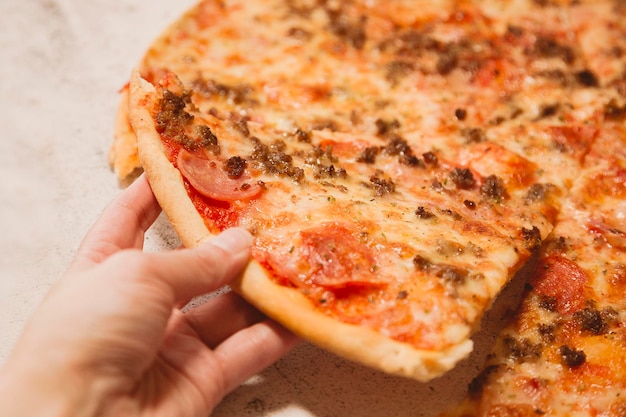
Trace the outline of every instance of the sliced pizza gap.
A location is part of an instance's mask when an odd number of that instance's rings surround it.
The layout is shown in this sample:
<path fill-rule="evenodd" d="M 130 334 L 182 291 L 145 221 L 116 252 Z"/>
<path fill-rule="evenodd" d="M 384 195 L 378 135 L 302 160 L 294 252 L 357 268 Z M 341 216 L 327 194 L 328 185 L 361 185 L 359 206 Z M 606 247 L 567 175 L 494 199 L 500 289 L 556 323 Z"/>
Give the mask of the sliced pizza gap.
<path fill-rule="evenodd" d="M 626 336 L 624 330 L 626 267 L 626 216 L 626 181 L 626 130 L 623 124 L 608 122 L 601 130 L 585 161 L 584 169 L 574 183 L 552 234 L 543 245 L 537 267 L 531 276 L 520 308 L 513 320 L 500 334 L 484 370 L 470 385 L 468 398 L 444 416 L 528 415 L 545 414 L 562 416 L 577 415 L 620 415 L 626 405 L 621 395 L 626 388 L 623 369 L 626 356 Z"/>

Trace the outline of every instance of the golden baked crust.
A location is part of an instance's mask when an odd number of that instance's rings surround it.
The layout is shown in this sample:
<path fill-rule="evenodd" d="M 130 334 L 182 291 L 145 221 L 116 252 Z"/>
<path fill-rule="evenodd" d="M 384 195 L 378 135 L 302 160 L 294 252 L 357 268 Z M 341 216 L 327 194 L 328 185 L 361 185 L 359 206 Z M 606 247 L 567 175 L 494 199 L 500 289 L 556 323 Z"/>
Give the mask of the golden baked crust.
<path fill-rule="evenodd" d="M 407 377 L 422 381 L 428 381 L 450 370 L 472 351 L 472 342 L 469 338 L 458 344 L 439 351 L 417 349 L 408 344 L 395 341 L 365 327 L 343 323 L 333 319 L 319 312 L 310 301 L 297 290 L 276 284 L 262 267 L 257 262 L 252 261 L 242 278 L 232 284 L 233 288 L 244 296 L 247 300 L 269 316 L 280 322 L 295 333 L 330 351 L 334 352 L 346 358 L 393 375 Z"/>
<path fill-rule="evenodd" d="M 109 165 L 116 175 L 121 187 L 126 187 L 136 179 L 143 171 L 139 159 L 137 142 L 137 138 L 133 130 L 129 120 L 129 108 L 128 104 L 129 96 L 129 92 L 126 86 L 120 94 L 120 100 L 114 125 L 114 138 L 110 147 L 108 157 Z"/>
<path fill-rule="evenodd" d="M 211 235 L 200 216 L 188 197 L 182 181 L 182 176 L 166 157 L 159 134 L 155 130 L 153 118 L 147 107 L 152 99 L 148 93 L 153 87 L 141 78 L 136 71 L 132 78 L 130 90 L 131 109 L 129 113 L 129 118 L 136 133 L 139 146 L 139 158 L 156 197 L 185 246 L 192 248 Z"/>

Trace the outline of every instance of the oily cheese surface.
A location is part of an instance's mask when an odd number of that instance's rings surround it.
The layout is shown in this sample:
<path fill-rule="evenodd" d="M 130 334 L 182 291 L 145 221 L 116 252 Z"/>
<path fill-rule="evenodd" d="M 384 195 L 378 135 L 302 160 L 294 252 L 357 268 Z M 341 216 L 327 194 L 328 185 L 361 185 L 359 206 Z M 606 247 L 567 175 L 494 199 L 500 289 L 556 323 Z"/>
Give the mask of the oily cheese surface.
<path fill-rule="evenodd" d="M 442 351 L 419 350 L 394 341 L 366 328 L 339 323 L 322 314 L 311 305 L 310 301 L 296 290 L 275 284 L 266 271 L 257 262 L 252 261 L 242 277 L 232 284 L 233 289 L 248 297 L 265 312 L 301 335 L 348 358 L 392 374 L 427 380 L 452 368 L 456 362 L 471 352 L 471 341 L 467 341 Z M 202 219 L 186 196 L 187 192 L 181 176 L 165 156 L 162 142 L 155 129 L 150 109 L 153 104 L 153 87 L 136 75 L 131 85 L 132 110 L 130 116 L 140 142 L 140 156 L 155 194 L 186 246 L 191 247 L 212 236 L 203 223 Z"/>
<path fill-rule="evenodd" d="M 485 367 L 470 385 L 467 397 L 461 404 L 453 406 L 444 416 L 541 415 L 566 416 L 620 416 L 626 411 L 624 361 L 626 357 L 625 328 L 626 307 L 624 288 L 626 273 L 626 186 L 626 126 L 624 122 L 624 56 L 616 51 L 623 50 L 626 31 L 626 12 L 622 2 L 584 2 L 573 9 L 570 17 L 588 67 L 597 77 L 597 84 L 602 87 L 594 92 L 595 99 L 604 97 L 606 105 L 601 113 L 602 122 L 594 142 L 585 155 L 582 168 L 563 203 L 555 228 L 542 247 L 535 270 L 529 277 L 528 284 L 520 306 L 498 337 Z"/>
<path fill-rule="evenodd" d="M 519 309 L 498 337 L 486 366 L 470 385 L 468 397 L 441 416 L 531 415 L 546 414 L 558 416 L 622 415 L 626 407 L 623 395 L 626 385 L 626 335 L 624 328 L 626 305 L 624 294 L 626 279 L 626 236 L 624 232 L 626 148 L 624 125 L 609 122 L 587 158 L 584 170 L 573 186 L 571 194 L 564 204 L 557 225 L 542 250 Z"/>
<path fill-rule="evenodd" d="M 130 117 L 133 126 L 125 138 L 139 137 L 139 155 L 157 196 L 185 244 L 191 245 L 230 226 L 245 227 L 254 234 L 253 265 L 237 287 L 251 302 L 298 333 L 339 354 L 385 371 L 426 381 L 446 371 L 469 352 L 471 335 L 501 289 L 552 231 L 559 211 L 602 127 L 604 114 L 612 109 L 619 113 L 623 101 L 617 88 L 605 88 L 603 59 L 578 38 L 584 25 L 578 8 L 593 7 L 583 2 L 556 4 L 522 0 L 513 2 L 425 2 L 418 8 L 412 3 L 275 1 L 271 2 L 203 1 L 164 32 L 142 60 L 131 86 Z M 303 320 L 295 320 L 281 300 L 303 314 Z M 361 338 L 340 335 L 359 333 Z"/>

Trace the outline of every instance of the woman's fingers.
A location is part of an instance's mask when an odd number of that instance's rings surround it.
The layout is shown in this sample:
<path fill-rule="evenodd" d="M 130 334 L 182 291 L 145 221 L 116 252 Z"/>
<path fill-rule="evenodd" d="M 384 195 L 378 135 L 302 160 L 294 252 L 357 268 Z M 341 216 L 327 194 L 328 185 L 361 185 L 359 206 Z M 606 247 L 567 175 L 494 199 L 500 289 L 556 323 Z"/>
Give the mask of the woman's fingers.
<path fill-rule="evenodd" d="M 224 395 L 235 389 L 251 377 L 274 363 L 297 345 L 300 339 L 288 330 L 272 320 L 265 320 L 236 333 L 217 346 L 214 353 L 223 371 Z"/>
<path fill-rule="evenodd" d="M 225 231 L 208 241 L 193 249 L 186 249 L 161 253 L 160 261 L 153 265 L 155 275 L 170 285 L 174 292 L 176 302 L 180 305 L 188 303 L 192 298 L 220 288 L 240 274 L 249 260 L 252 237 L 245 229 L 233 228 Z"/>
<path fill-rule="evenodd" d="M 209 348 L 213 349 L 229 337 L 239 331 L 265 319 L 265 315 L 252 306 L 237 294 L 232 291 L 210 299 L 201 305 L 186 312 L 182 318 L 194 331 L 198 336 Z"/>
<path fill-rule="evenodd" d="M 132 184 L 118 195 L 105 209 L 83 240 L 71 268 L 76 270 L 87 268 L 101 262 L 120 250 L 132 248 L 141 249 L 143 245 L 144 234 L 160 214 L 161 210 L 146 178 L 142 175 Z"/>
<path fill-rule="evenodd" d="M 155 253 L 144 253 L 137 251 L 122 251 L 112 256 L 106 267 L 113 278 L 115 272 L 125 271 L 125 280 L 133 279 L 141 287 L 162 291 L 164 299 L 161 301 L 171 307 L 186 305 L 194 297 L 219 289 L 237 276 L 243 269 L 248 261 L 252 237 L 245 229 L 233 228 L 225 231 L 195 248 L 159 252 Z"/>

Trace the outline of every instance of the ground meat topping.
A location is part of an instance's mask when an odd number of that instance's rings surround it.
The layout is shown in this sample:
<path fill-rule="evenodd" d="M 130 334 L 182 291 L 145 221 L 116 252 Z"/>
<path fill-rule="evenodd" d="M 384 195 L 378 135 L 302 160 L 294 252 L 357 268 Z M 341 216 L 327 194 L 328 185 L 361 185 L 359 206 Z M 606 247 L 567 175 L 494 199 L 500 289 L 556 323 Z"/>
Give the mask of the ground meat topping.
<path fill-rule="evenodd" d="M 195 128 L 195 132 L 197 139 L 198 146 L 199 146 L 210 151 L 216 155 L 220 155 L 220 147 L 218 139 L 209 127 L 205 125 L 200 125 Z"/>
<path fill-rule="evenodd" d="M 311 139 L 311 137 L 310 133 L 299 128 L 295 130 L 294 135 L 298 141 L 298 142 L 305 143 L 310 143 Z"/>
<path fill-rule="evenodd" d="M 525 197 L 525 201 L 528 203 L 531 203 L 544 201 L 551 186 L 548 184 L 536 183 L 531 185 Z"/>
<path fill-rule="evenodd" d="M 239 156 L 233 156 L 224 162 L 224 169 L 227 173 L 229 178 L 234 179 L 240 178 L 243 174 L 247 165 L 247 161 Z"/>
<path fill-rule="evenodd" d="M 572 64 L 575 58 L 575 54 L 571 47 L 559 43 L 554 39 L 543 37 L 539 37 L 535 43 L 533 51 L 537 57 L 544 58 L 561 58 L 566 64 Z"/>
<path fill-rule="evenodd" d="M 320 164 L 316 165 L 317 171 L 314 176 L 316 179 L 325 178 L 346 178 L 347 174 L 346 170 L 342 168 L 336 167 L 332 164 L 328 165 Z"/>
<path fill-rule="evenodd" d="M 347 171 L 343 168 L 337 165 L 338 159 L 332 152 L 332 146 L 323 147 L 319 146 L 314 146 L 309 153 L 304 156 L 305 162 L 308 165 L 314 168 L 315 172 L 314 176 L 316 179 L 329 178 L 347 178 Z"/>
<path fill-rule="evenodd" d="M 364 149 L 361 152 L 357 157 L 355 161 L 368 164 L 374 164 L 376 160 L 376 158 L 380 151 L 380 148 L 376 146 L 372 146 Z"/>
<path fill-rule="evenodd" d="M 564 345 L 559 348 L 559 352 L 562 360 L 565 365 L 571 368 L 575 368 L 581 366 L 586 360 L 586 354 L 581 350 L 577 350 L 574 348 Z"/>
<path fill-rule="evenodd" d="M 460 121 L 464 121 L 465 120 L 467 116 L 467 112 L 465 109 L 461 108 L 457 108 L 455 111 L 455 118 Z"/>
<path fill-rule="evenodd" d="M 558 103 L 552 103 L 550 104 L 545 104 L 541 106 L 539 110 L 539 114 L 536 116 L 535 120 L 540 120 L 546 118 L 551 117 L 557 114 L 561 105 Z"/>
<path fill-rule="evenodd" d="M 574 312 L 574 317 L 578 322 L 582 331 L 590 333 L 596 335 L 604 334 L 608 329 L 608 324 L 605 322 L 601 312 L 591 307 L 588 307 L 575 313 Z"/>
<path fill-rule="evenodd" d="M 509 24 L 507 27 L 507 34 L 517 38 L 521 37 L 524 33 L 524 31 L 521 27 L 514 25 Z"/>
<path fill-rule="evenodd" d="M 526 338 L 522 338 L 506 337 L 503 342 L 508 352 L 510 357 L 518 361 L 530 361 L 538 359 L 541 355 L 542 346 L 539 344 L 535 344 Z"/>
<path fill-rule="evenodd" d="M 395 188 L 396 186 L 392 179 L 388 178 L 384 178 L 379 175 L 374 175 L 369 178 L 370 185 L 375 191 L 376 196 L 380 197 L 385 195 L 390 194 L 395 192 Z"/>
<path fill-rule="evenodd" d="M 246 138 L 250 138 L 250 131 L 248 127 L 248 123 L 251 118 L 247 115 L 243 115 L 234 112 L 230 114 L 230 119 L 234 128 Z"/>
<path fill-rule="evenodd" d="M 183 144 L 190 141 L 186 134 L 186 127 L 194 120 L 194 116 L 185 111 L 186 103 L 189 99 L 188 92 L 180 96 L 175 94 L 169 90 L 164 89 L 162 96 L 158 101 L 157 106 L 157 114 L 155 115 L 156 129 L 160 134 L 169 139 L 171 139 Z"/>
<path fill-rule="evenodd" d="M 542 323 L 538 325 L 537 330 L 541 338 L 541 340 L 547 343 L 553 343 L 556 339 L 556 335 L 555 333 L 557 329 L 557 324 L 546 324 Z"/>
<path fill-rule="evenodd" d="M 486 135 L 483 129 L 477 128 L 465 128 L 460 131 L 461 135 L 466 139 L 466 143 L 476 143 L 485 142 L 487 139 Z"/>
<path fill-rule="evenodd" d="M 451 179 L 457 188 L 464 189 L 469 189 L 473 187 L 476 182 L 472 173 L 470 169 L 466 168 L 459 168 L 457 167 L 452 170 L 450 174 Z"/>
<path fill-rule="evenodd" d="M 400 79 L 409 74 L 415 69 L 415 65 L 411 62 L 403 60 L 393 60 L 386 65 L 386 74 L 385 78 L 393 84 L 397 84 Z"/>
<path fill-rule="evenodd" d="M 418 218 L 423 219 L 430 219 L 436 216 L 429 210 L 422 206 L 421 206 L 416 209 L 415 213 Z"/>
<path fill-rule="evenodd" d="M 399 291 L 396 297 L 397 300 L 402 300 L 407 298 L 409 294 L 406 290 L 403 290 Z"/>
<path fill-rule="evenodd" d="M 557 310 L 557 299 L 555 296 L 551 296 L 543 294 L 539 294 L 538 297 L 538 303 L 539 307 L 547 311 L 554 312 L 558 311 Z"/>
<path fill-rule="evenodd" d="M 394 135 L 389 142 L 383 149 L 384 153 L 391 156 L 395 156 L 408 153 L 412 153 L 411 149 L 409 145 L 406 140 L 401 137 L 397 135 Z"/>
<path fill-rule="evenodd" d="M 605 106 L 604 112 L 606 119 L 610 120 L 619 121 L 626 119 L 626 105 L 619 105 L 615 99 L 611 99 Z"/>
<path fill-rule="evenodd" d="M 438 158 L 435 153 L 434 153 L 430 151 L 423 154 L 424 162 L 429 165 L 437 165 L 438 163 Z"/>
<path fill-rule="evenodd" d="M 413 259 L 413 264 L 417 270 L 434 275 L 450 283 L 461 284 L 469 277 L 470 273 L 467 269 L 440 263 L 435 263 L 428 259 L 420 255 L 415 255 Z"/>
<path fill-rule="evenodd" d="M 383 137 L 387 136 L 387 135 L 396 131 L 401 126 L 399 121 L 396 119 L 389 121 L 384 120 L 379 118 L 375 121 L 375 125 L 377 129 L 377 135 Z"/>
<path fill-rule="evenodd" d="M 576 73 L 576 78 L 578 82 L 584 86 L 589 87 L 599 87 L 599 81 L 597 77 L 591 70 L 586 69 Z"/>
<path fill-rule="evenodd" d="M 467 200 L 466 198 L 463 203 L 465 207 L 466 207 L 471 210 L 475 209 L 477 206 L 475 202 L 471 200 Z"/>
<path fill-rule="evenodd" d="M 508 196 L 505 185 L 502 179 L 494 175 L 489 175 L 491 176 L 486 177 L 484 181 L 480 188 L 481 195 L 492 200 L 501 201 Z"/>
<path fill-rule="evenodd" d="M 399 136 L 394 134 L 392 135 L 388 144 L 382 149 L 385 154 L 392 156 L 398 156 L 399 162 L 404 165 L 411 166 L 422 166 L 423 162 L 413 154 L 413 152 L 407 141 L 403 138 Z"/>
<path fill-rule="evenodd" d="M 331 32 L 347 43 L 358 49 L 362 49 L 367 39 L 365 28 L 365 23 L 367 22 L 367 18 L 364 14 L 357 19 L 352 19 L 342 10 L 341 6 L 337 9 L 327 9 L 327 13 L 331 24 L 329 25 Z"/>
<path fill-rule="evenodd" d="M 530 250 L 536 249 L 540 246 L 541 242 L 541 234 L 539 229 L 534 225 L 531 230 L 523 227 L 521 230 L 521 235 L 524 242 L 524 246 Z"/>
<path fill-rule="evenodd" d="M 293 165 L 293 157 L 284 152 L 284 144 L 274 143 L 271 147 L 258 141 L 255 146 L 252 153 L 249 158 L 255 164 L 256 168 L 263 170 L 266 172 L 291 178 L 295 181 L 300 181 L 304 179 L 304 173 L 303 169 Z"/>
<path fill-rule="evenodd" d="M 258 104 L 256 100 L 252 96 L 254 89 L 249 85 L 245 84 L 235 85 L 231 85 L 213 80 L 196 79 L 192 84 L 192 89 L 202 95 L 209 97 L 213 97 L 222 99 L 232 104 L 252 106 Z"/>
<path fill-rule="evenodd" d="M 463 219 L 463 217 L 458 213 L 457 212 L 450 209 L 440 209 L 439 212 L 453 219 L 458 221 Z"/>
<path fill-rule="evenodd" d="M 448 74 L 454 70 L 458 66 L 459 62 L 459 56 L 456 48 L 452 45 L 448 45 L 439 55 L 436 65 L 436 69 L 439 74 L 444 76 Z"/>
<path fill-rule="evenodd" d="M 310 128 L 312 130 L 323 130 L 327 129 L 334 132 L 339 130 L 339 126 L 337 122 L 336 121 L 332 119 L 327 119 L 321 118 L 316 120 L 311 123 Z"/>

